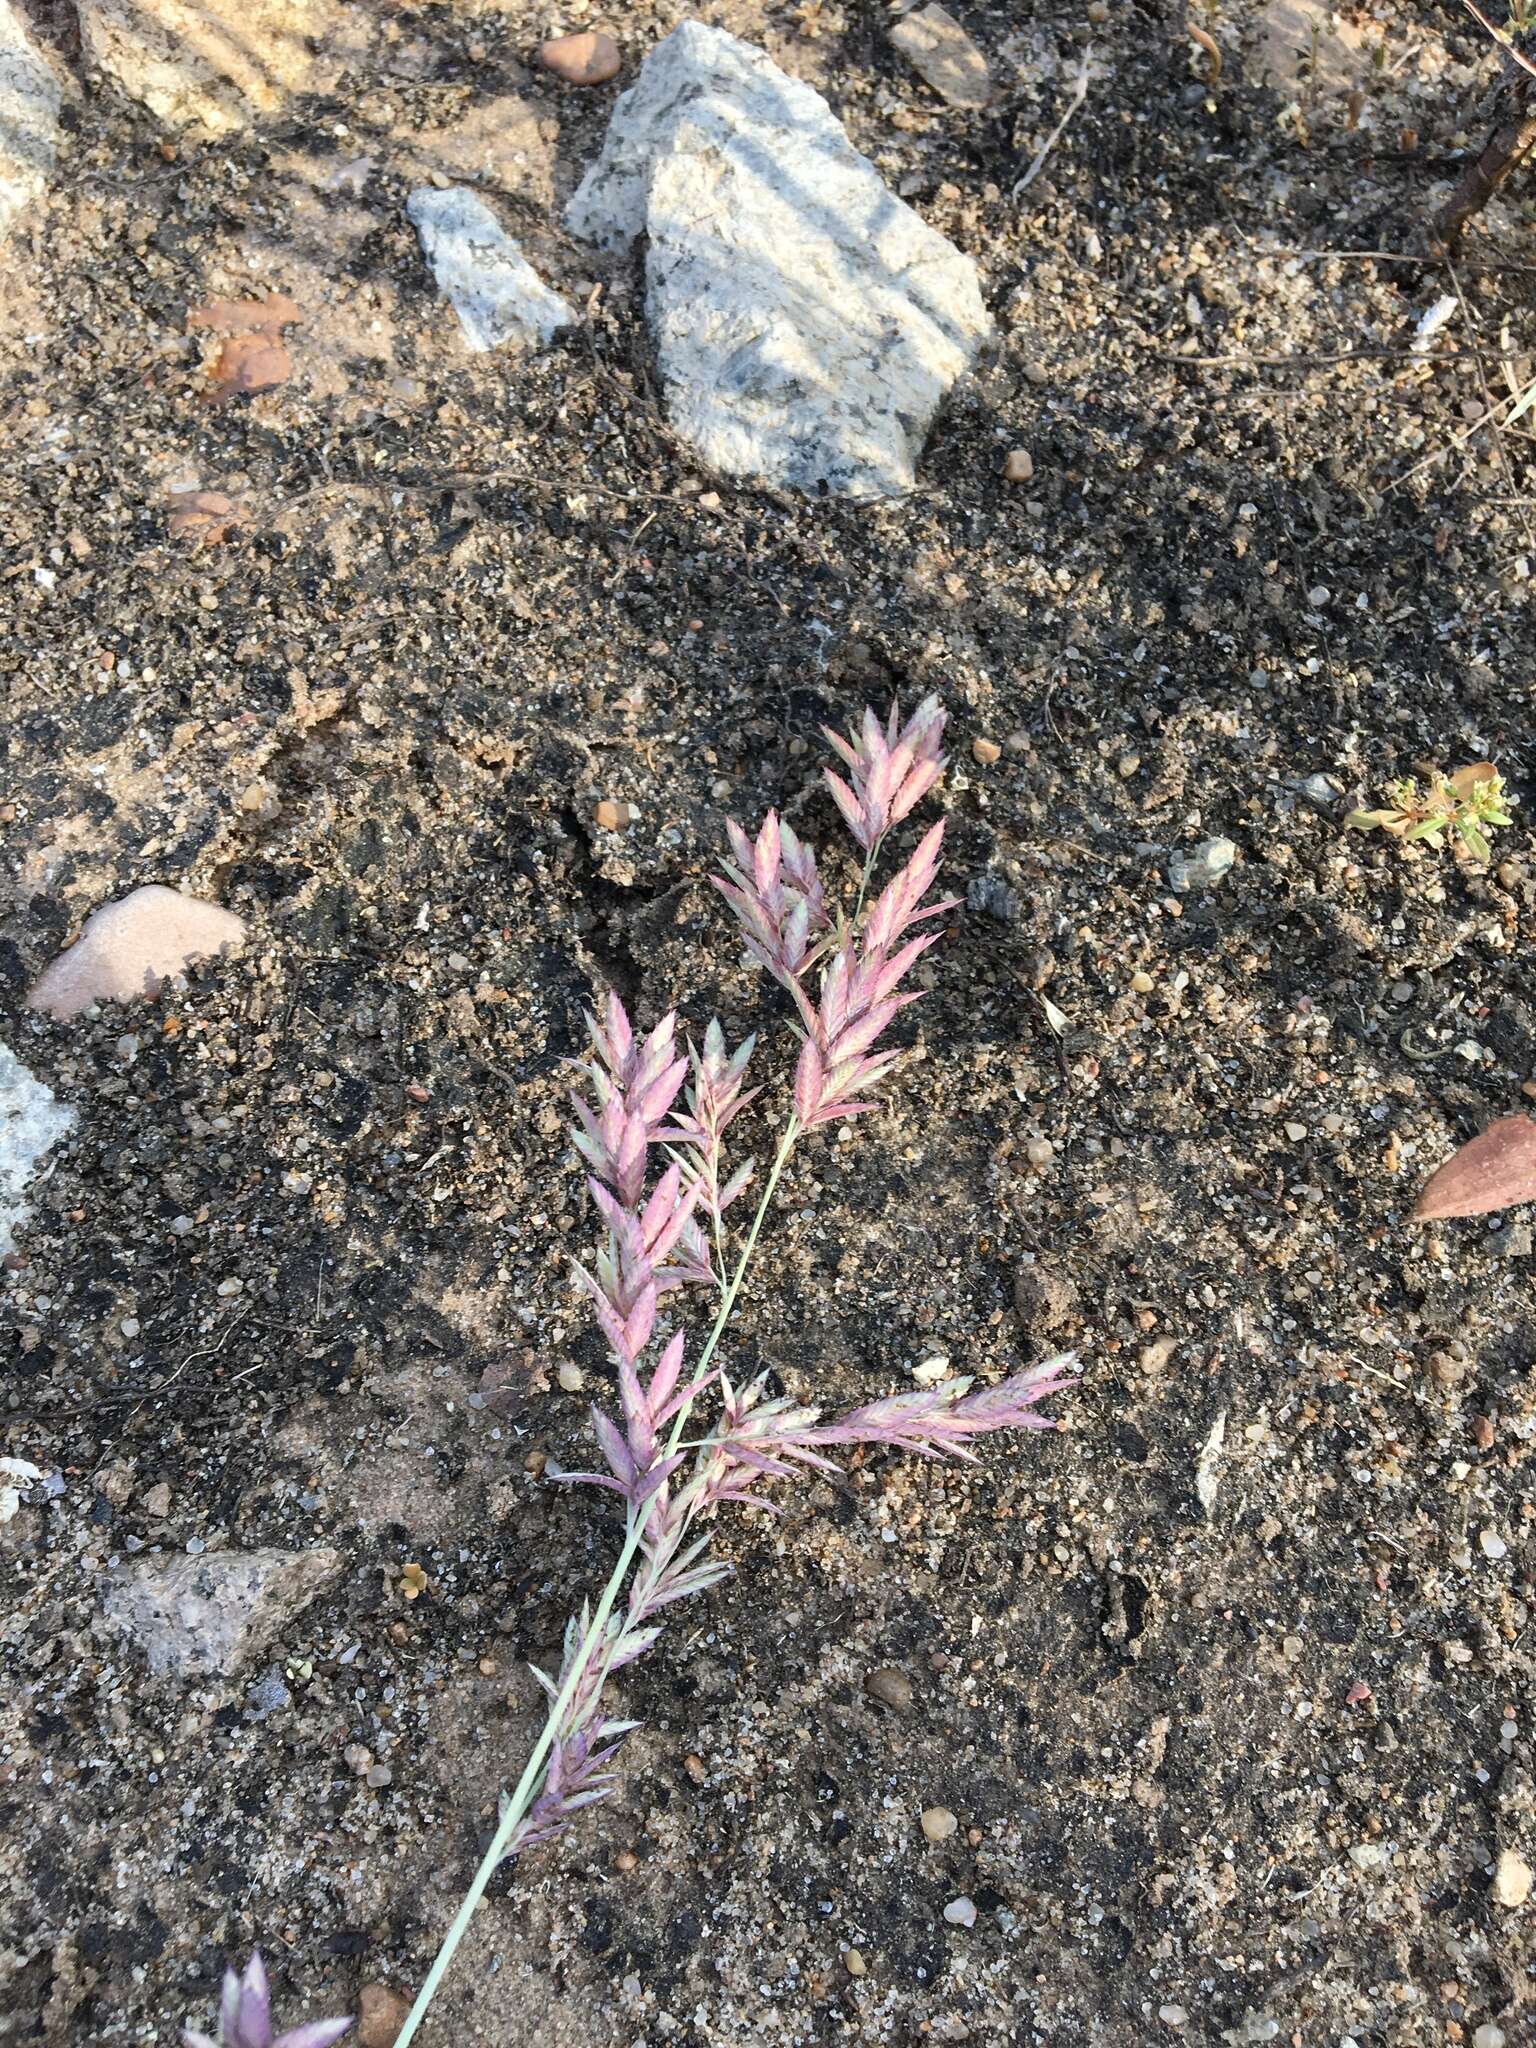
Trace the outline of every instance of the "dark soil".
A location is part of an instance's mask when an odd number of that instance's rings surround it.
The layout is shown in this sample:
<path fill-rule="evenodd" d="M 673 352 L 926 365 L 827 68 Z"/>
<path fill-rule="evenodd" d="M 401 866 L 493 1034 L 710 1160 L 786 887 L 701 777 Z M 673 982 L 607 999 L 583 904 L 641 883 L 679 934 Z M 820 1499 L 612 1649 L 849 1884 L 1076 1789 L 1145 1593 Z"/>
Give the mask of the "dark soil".
<path fill-rule="evenodd" d="M 1416 1186 L 1460 1142 L 1533 1092 L 1531 437 L 1468 430 L 1481 407 L 1531 376 L 1533 243 L 1520 191 L 1481 223 L 1458 269 L 1320 252 L 1409 251 L 1479 127 L 1492 62 L 1470 19 L 1380 26 L 1389 62 L 1345 93 L 1265 84 L 1256 21 L 1211 17 L 1226 57 L 1216 86 L 1175 11 L 962 9 L 1001 86 L 986 114 L 945 110 L 896 58 L 876 8 L 730 6 L 717 17 L 819 85 L 890 182 L 981 264 L 1001 346 L 937 424 L 912 498 L 876 508 L 793 501 L 698 474 L 657 404 L 635 275 L 568 241 L 559 214 L 612 105 L 527 68 L 543 15 L 391 9 L 334 96 L 236 142 L 162 155 L 154 123 L 108 93 L 78 97 L 54 195 L 10 246 L 0 406 L 2 1037 L 78 1113 L 4 1274 L 0 1449 L 63 1476 L 0 1532 L 8 1677 L 0 1726 L 0 2041 L 169 2042 L 184 2016 L 210 2025 L 218 1970 L 260 1941 L 288 2024 L 350 2007 L 363 1983 L 419 1984 L 537 1722 L 530 1678 L 617 1548 L 608 1497 L 549 1486 L 542 1464 L 590 1457 L 585 1406 L 607 1368 L 567 1272 L 592 1223 L 564 1138 L 568 1069 L 595 993 L 761 1035 L 760 1079 L 782 1075 L 793 1045 L 781 1002 L 743 968 L 709 877 L 728 813 L 836 842 L 817 726 L 936 689 L 951 711 L 947 878 L 970 902 L 933 955 L 888 1110 L 797 1155 L 727 1363 L 835 1404 L 896 1386 L 934 1349 L 984 1378 L 1069 1346 L 1085 1361 L 1059 1436 L 993 1441 L 969 1470 L 880 1457 L 718 1532 L 737 1575 L 677 1620 L 622 1691 L 638 1732 L 611 1802 L 497 1881 L 423 2042 L 600 2047 L 937 2039 L 1134 2048 L 1159 2038 L 1336 2047 L 1532 2039 L 1531 1918 L 1491 1894 L 1501 1850 L 1536 1861 L 1530 1758 L 1536 1324 L 1527 1220 L 1407 1224 Z M 507 173 L 498 204 L 585 324 L 542 357 L 465 356 L 402 211 L 429 131 L 513 95 L 548 157 Z M 102 1589 L 133 1550 L 333 1546 L 346 1571 L 231 1685 L 157 1683 L 101 1621 Z M 250 949 L 155 1003 L 54 1026 L 23 1009 L 26 986 L 96 904 L 152 879 L 218 898 L 250 923 Z M 1491 758 L 1521 803 L 1489 869 L 1342 826 L 1395 776 Z M 252 401 L 208 404 L 187 308 L 257 287 L 297 298 L 293 381 Z M 168 533 L 164 490 L 182 483 L 238 497 L 245 525 L 204 550 Z M 1167 855 L 1222 833 L 1239 858 L 1210 893 L 1172 897 Z M 1088 32 L 1098 53 L 1088 100 L 1025 195 L 1010 195 L 1062 110 Z M 1425 355 L 1409 353 L 1419 316 L 1455 289 L 1465 302 Z M 628 69 L 674 14 L 625 13 Z M 911 1679 L 905 1712 L 864 1690 L 882 1665 Z M 938 1803 L 961 1825 L 931 1848 L 917 1816 Z M 1033 453 L 1032 483 L 1000 480 L 1010 447 Z"/>

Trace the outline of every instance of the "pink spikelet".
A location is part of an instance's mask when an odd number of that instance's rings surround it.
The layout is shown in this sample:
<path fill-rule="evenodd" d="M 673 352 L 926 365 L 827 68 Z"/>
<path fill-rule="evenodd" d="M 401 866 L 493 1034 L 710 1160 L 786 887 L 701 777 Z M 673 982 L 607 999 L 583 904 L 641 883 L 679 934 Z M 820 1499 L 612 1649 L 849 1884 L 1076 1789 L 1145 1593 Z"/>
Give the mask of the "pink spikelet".
<path fill-rule="evenodd" d="M 826 726 L 823 733 L 848 767 L 851 783 L 830 770 L 825 771 L 827 784 L 856 842 L 871 856 L 892 826 L 902 821 L 937 782 L 945 764 L 940 750 L 946 714 L 936 695 L 927 696 L 904 726 L 899 728 L 899 708 L 894 702 L 883 730 L 875 713 L 866 707 L 860 727 L 845 739 Z"/>
<path fill-rule="evenodd" d="M 749 955 L 791 989 L 815 953 L 815 943 L 831 922 L 813 850 L 770 810 L 754 842 L 733 819 L 726 824 L 734 861 L 723 863 L 723 876 L 715 878 L 715 885 L 735 912 Z"/>
<path fill-rule="evenodd" d="M 690 1046 L 693 1080 L 686 1097 L 687 1107 L 660 1136 L 678 1145 L 684 1172 L 696 1189 L 698 1208 L 718 1229 L 726 1211 L 752 1179 L 753 1162 L 749 1159 L 722 1185 L 723 1141 L 728 1128 L 762 1091 L 744 1086 L 744 1077 L 756 1040 L 751 1036 L 730 1055 L 718 1020 L 712 1020 L 705 1033 L 703 1053 Z M 704 1242 L 695 1224 L 695 1249 Z M 708 1248 L 703 1244 L 704 1260 L 708 1267 Z"/>
<path fill-rule="evenodd" d="M 897 993 L 901 980 L 939 935 L 935 930 L 904 938 L 912 928 L 955 907 L 958 899 L 923 902 L 936 877 L 944 827 L 941 821 L 930 828 L 911 858 L 874 903 L 860 932 L 845 939 L 823 970 L 819 1001 L 813 1010 L 802 998 L 806 1032 L 795 1074 L 794 1105 L 798 1121 L 809 1130 L 877 1107 L 867 1096 L 884 1079 L 899 1054 L 877 1049 L 877 1041 L 901 1009 L 917 998 L 915 992 Z"/>
<path fill-rule="evenodd" d="M 274 2038 L 269 1980 L 259 1951 L 253 1953 L 243 1977 L 228 1969 L 222 1984 L 217 2037 L 212 2037 L 190 2026 L 183 2029 L 184 2048 L 328 2048 L 351 2028 L 353 2021 L 348 2017 L 306 2023 Z"/>

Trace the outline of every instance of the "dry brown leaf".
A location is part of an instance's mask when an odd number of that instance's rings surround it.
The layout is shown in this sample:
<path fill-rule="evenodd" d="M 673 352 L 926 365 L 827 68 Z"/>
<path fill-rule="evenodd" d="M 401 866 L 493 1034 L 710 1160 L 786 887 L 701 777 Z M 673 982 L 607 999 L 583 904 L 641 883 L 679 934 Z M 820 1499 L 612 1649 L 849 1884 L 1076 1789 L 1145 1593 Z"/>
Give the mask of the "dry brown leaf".
<path fill-rule="evenodd" d="M 222 543 L 241 522 L 243 512 L 236 502 L 221 492 L 191 489 L 167 492 L 170 533 L 204 546 Z"/>
<path fill-rule="evenodd" d="M 1517 1115 L 1500 1120 L 1464 1146 L 1430 1178 L 1412 1212 L 1415 1221 L 1482 1214 L 1536 1199 L 1536 1121 Z"/>
<path fill-rule="evenodd" d="M 226 336 L 250 333 L 268 333 L 276 337 L 284 326 L 297 323 L 302 317 L 299 306 L 284 294 L 272 293 L 259 299 L 240 301 L 216 298 L 190 310 L 186 322 L 191 329 L 201 327 Z"/>
<path fill-rule="evenodd" d="M 1483 762 L 1466 766 L 1454 772 L 1449 778 L 1449 785 L 1456 795 L 1464 800 L 1470 798 L 1477 787 L 1497 779 L 1499 770 L 1492 763 Z"/>

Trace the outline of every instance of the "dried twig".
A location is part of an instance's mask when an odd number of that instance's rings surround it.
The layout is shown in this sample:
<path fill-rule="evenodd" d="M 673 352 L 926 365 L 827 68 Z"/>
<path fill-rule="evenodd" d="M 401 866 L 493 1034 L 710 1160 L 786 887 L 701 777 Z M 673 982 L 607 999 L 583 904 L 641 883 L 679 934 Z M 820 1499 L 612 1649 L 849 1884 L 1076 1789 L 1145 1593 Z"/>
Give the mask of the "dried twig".
<path fill-rule="evenodd" d="M 1486 374 L 1477 338 L 1477 327 L 1464 295 L 1455 266 L 1448 262 L 1446 266 L 1471 344 L 1471 352 L 1487 417 L 1504 479 L 1511 494 L 1517 493 L 1518 487 L 1505 442 L 1503 428 L 1517 419 L 1526 408 L 1522 394 L 1515 392 L 1513 408 L 1502 424 L 1498 415 L 1510 401 L 1495 401 Z M 1521 518 L 1529 541 L 1534 538 L 1528 514 Z"/>
<path fill-rule="evenodd" d="M 1014 185 L 1012 197 L 1018 198 L 1034 181 L 1073 117 L 1086 98 L 1089 80 L 1089 68 L 1092 51 L 1091 44 L 1084 51 L 1077 74 L 1074 80 L 1072 94 L 1061 117 L 1038 151 L 1022 178 Z"/>
<path fill-rule="evenodd" d="M 1498 46 L 1510 71 L 1518 72 L 1510 88 L 1511 110 L 1495 130 L 1476 159 L 1467 166 L 1453 191 L 1434 219 L 1430 234 L 1440 250 L 1453 249 L 1467 221 L 1483 209 L 1514 172 L 1536 149 L 1536 112 L 1532 108 L 1532 79 L 1536 77 L 1536 64 L 1517 45 L 1507 30 L 1492 22 L 1474 0 L 1462 2 Z"/>

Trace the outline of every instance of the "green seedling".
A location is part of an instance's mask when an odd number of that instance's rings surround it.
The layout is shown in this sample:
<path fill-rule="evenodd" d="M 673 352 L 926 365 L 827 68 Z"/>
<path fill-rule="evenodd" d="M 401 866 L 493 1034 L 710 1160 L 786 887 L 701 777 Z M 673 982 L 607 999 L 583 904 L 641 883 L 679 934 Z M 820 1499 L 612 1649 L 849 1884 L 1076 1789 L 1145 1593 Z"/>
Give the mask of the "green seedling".
<path fill-rule="evenodd" d="M 1407 842 L 1424 840 L 1438 850 L 1450 836 L 1453 846 L 1482 862 L 1491 858 L 1487 832 L 1511 824 L 1502 776 L 1492 764 L 1484 762 L 1465 767 L 1448 776 L 1437 770 L 1428 771 L 1423 781 L 1410 776 L 1389 787 L 1390 804 L 1380 809 L 1352 812 L 1345 822 L 1350 829 L 1381 829 Z"/>

